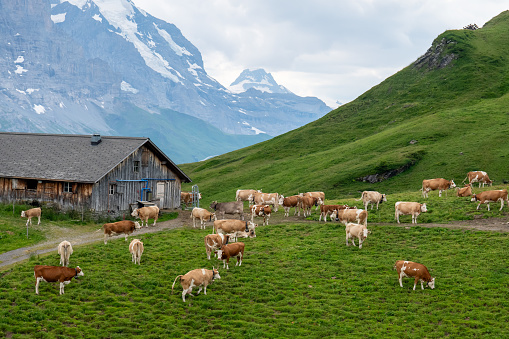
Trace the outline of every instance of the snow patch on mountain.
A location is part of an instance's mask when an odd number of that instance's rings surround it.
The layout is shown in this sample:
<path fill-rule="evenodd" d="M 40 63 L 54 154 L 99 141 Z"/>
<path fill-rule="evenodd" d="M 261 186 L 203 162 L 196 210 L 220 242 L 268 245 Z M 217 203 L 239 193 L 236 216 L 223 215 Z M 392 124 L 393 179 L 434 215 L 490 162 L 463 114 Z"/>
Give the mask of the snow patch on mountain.
<path fill-rule="evenodd" d="M 259 91 L 263 93 L 293 93 L 287 89 L 283 86 L 279 85 L 274 79 L 270 73 L 268 73 L 263 69 L 245 69 L 233 83 L 229 86 L 229 90 L 234 93 L 242 93 L 250 89 L 254 89 Z"/>

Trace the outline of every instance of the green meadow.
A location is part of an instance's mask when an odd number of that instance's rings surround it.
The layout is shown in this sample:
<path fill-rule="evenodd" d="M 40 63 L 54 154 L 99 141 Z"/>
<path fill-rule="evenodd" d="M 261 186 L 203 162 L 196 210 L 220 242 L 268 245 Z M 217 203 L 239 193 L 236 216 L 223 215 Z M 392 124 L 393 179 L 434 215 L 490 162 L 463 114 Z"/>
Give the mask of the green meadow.
<path fill-rule="evenodd" d="M 233 258 L 228 271 L 215 259 L 207 260 L 202 238 L 211 231 L 185 228 L 140 236 L 146 247 L 140 265 L 132 264 L 127 242 L 122 239 L 86 246 L 75 247 L 70 266 L 80 265 L 85 275 L 65 286 L 65 295 L 59 295 L 58 284 L 40 283 L 40 295 L 35 295 L 33 265 L 58 265 L 59 259 L 56 253 L 43 257 L 33 257 L 28 261 L 0 274 L 0 335 L 15 338 L 50 338 L 59 337 L 112 338 L 138 335 L 145 337 L 199 337 L 224 336 L 233 338 L 330 337 L 485 337 L 502 338 L 509 332 L 509 302 L 506 297 L 509 286 L 509 260 L 507 254 L 509 234 L 440 228 L 386 226 L 369 226 L 372 232 L 361 249 L 345 245 L 344 227 L 336 223 L 284 223 L 257 228 L 257 238 L 243 240 L 246 245 L 245 257 L 242 266 L 235 266 Z M 221 278 L 209 286 L 207 295 L 189 296 L 184 304 L 181 298 L 182 289 L 177 281 L 173 295 L 171 287 L 176 276 L 197 268 L 210 268 L 219 266 Z M 413 292 L 413 280 L 404 278 L 404 288 L 400 287 L 393 266 L 398 258 L 424 263 L 436 279 L 436 288 L 421 290 L 420 283 Z"/>

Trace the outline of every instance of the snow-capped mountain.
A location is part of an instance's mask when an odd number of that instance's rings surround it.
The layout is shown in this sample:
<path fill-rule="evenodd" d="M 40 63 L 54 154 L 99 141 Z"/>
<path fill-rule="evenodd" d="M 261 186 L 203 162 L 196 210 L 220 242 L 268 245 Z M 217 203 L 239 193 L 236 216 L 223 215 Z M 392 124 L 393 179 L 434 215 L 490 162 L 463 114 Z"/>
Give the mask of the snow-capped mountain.
<path fill-rule="evenodd" d="M 100 133 L 114 135 L 141 135 L 150 137 L 171 157 L 178 162 L 196 161 L 211 155 L 219 154 L 263 140 L 301 126 L 322 116 L 331 110 L 320 99 L 296 96 L 276 83 L 268 73 L 264 79 L 252 78 L 260 84 L 267 83 L 268 92 L 258 85 L 236 94 L 228 90 L 205 72 L 201 54 L 195 46 L 185 38 L 177 27 L 140 10 L 129 0 L 0 0 L 0 131 L 64 133 Z"/>
<path fill-rule="evenodd" d="M 272 93 L 284 93 L 291 94 L 293 93 L 284 87 L 285 86 L 278 85 L 270 73 L 268 73 L 263 69 L 254 69 L 256 70 L 245 69 L 233 83 L 229 86 L 229 90 L 235 93 L 241 93 L 246 91 L 252 88 L 257 90 L 261 92 Z"/>

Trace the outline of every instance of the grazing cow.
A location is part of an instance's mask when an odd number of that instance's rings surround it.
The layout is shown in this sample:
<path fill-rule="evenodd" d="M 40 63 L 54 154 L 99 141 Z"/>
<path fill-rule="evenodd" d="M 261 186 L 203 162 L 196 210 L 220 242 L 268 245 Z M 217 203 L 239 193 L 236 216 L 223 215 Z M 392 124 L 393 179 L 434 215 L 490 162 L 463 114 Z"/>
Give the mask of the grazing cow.
<path fill-rule="evenodd" d="M 263 217 L 263 226 L 268 225 L 268 222 L 271 215 L 272 210 L 270 205 L 253 205 L 250 207 L 251 213 L 251 222 L 254 222 L 254 217 Z"/>
<path fill-rule="evenodd" d="M 485 191 L 478 194 L 473 194 L 472 198 L 471 199 L 472 202 L 476 201 L 480 201 L 477 207 L 477 211 L 479 209 L 481 204 L 485 204 L 486 203 L 488 207 L 488 211 L 490 211 L 490 208 L 489 203 L 492 202 L 496 202 L 500 201 L 501 205 L 500 209 L 501 211 L 504 205 L 504 199 L 507 203 L 509 208 L 508 192 L 506 188 L 502 190 L 497 190 Z"/>
<path fill-rule="evenodd" d="M 258 225 L 252 222 L 248 221 L 242 221 L 234 219 L 223 219 L 214 221 L 214 228 L 216 233 L 219 234 L 229 235 L 230 241 L 236 241 L 237 237 L 256 237 L 255 229 Z"/>
<path fill-rule="evenodd" d="M 210 208 L 214 210 L 216 212 L 216 216 L 220 215 L 219 216 L 223 219 L 224 219 L 225 214 L 239 214 L 242 220 L 244 220 L 243 203 L 242 201 L 227 202 L 223 202 L 219 203 L 217 201 L 213 201 L 210 205 Z"/>
<path fill-rule="evenodd" d="M 241 242 L 237 242 L 222 246 L 220 251 L 218 251 L 218 258 L 220 257 L 223 262 L 223 267 L 224 269 L 226 264 L 226 269 L 229 269 L 229 265 L 228 267 L 230 257 L 237 257 L 237 261 L 236 266 L 240 266 L 242 262 L 242 259 L 244 255 L 244 252 L 245 244 Z"/>
<path fill-rule="evenodd" d="M 459 188 L 457 192 L 457 196 L 460 197 L 464 197 L 471 196 L 472 194 L 471 184 L 468 184 L 463 187 L 464 188 Z"/>
<path fill-rule="evenodd" d="M 210 221 L 217 220 L 216 218 L 216 214 L 212 213 L 205 209 L 196 207 L 192 210 L 191 216 L 193 223 L 193 227 L 196 228 L 196 219 L 199 219 L 201 223 L 201 229 L 205 229 L 205 221 Z"/>
<path fill-rule="evenodd" d="M 182 297 L 184 303 L 186 294 L 193 296 L 195 295 L 191 294 L 193 287 L 199 287 L 197 294 L 201 292 L 202 288 L 204 289 L 204 293 L 206 296 L 206 290 L 208 285 L 212 283 L 216 279 L 220 279 L 220 276 L 218 270 L 213 268 L 212 270 L 204 269 L 197 269 L 190 271 L 184 275 L 179 275 L 176 277 L 172 286 L 172 295 L 173 293 L 173 289 L 177 279 L 180 278 L 180 283 L 183 288 Z"/>
<path fill-rule="evenodd" d="M 57 251 L 60 256 L 60 262 L 59 264 L 63 266 L 68 266 L 69 262 L 70 255 L 73 253 L 73 250 L 70 242 L 65 240 L 58 245 L 57 250 Z"/>
<path fill-rule="evenodd" d="M 300 216 L 300 199 L 303 197 L 299 195 L 288 196 L 290 197 L 285 197 L 281 194 L 279 200 L 278 204 L 282 206 L 283 206 L 284 212 L 284 216 L 287 217 L 289 216 L 289 212 L 292 206 L 293 207 L 295 208 L 294 212 L 294 216 L 298 211 L 298 216 Z"/>
<path fill-rule="evenodd" d="M 306 217 L 311 215 L 311 210 L 312 206 L 317 206 L 322 204 L 322 203 L 321 199 L 316 197 L 310 196 L 302 196 L 300 202 L 300 208 L 303 212 L 303 216 Z"/>
<path fill-rule="evenodd" d="M 270 205 L 274 206 L 274 212 L 278 212 L 279 200 L 279 194 L 277 193 L 265 193 L 257 192 L 252 195 L 251 200 L 250 200 L 252 204 L 261 205 Z"/>
<path fill-rule="evenodd" d="M 421 191 L 422 190 L 423 197 L 428 197 L 428 193 L 433 190 L 439 190 L 439 197 L 441 197 L 441 195 L 442 191 L 446 191 L 448 189 L 455 188 L 456 186 L 453 180 L 449 181 L 445 179 L 442 178 L 439 178 L 435 179 L 424 180 L 423 179 Z"/>
<path fill-rule="evenodd" d="M 354 241 L 354 237 L 359 239 L 359 249 L 363 248 L 362 247 L 363 241 L 369 236 L 367 235 L 371 233 L 371 231 L 369 231 L 365 225 L 358 224 L 352 223 L 347 223 L 345 228 L 346 232 L 346 246 L 350 246 L 348 240 L 351 239 L 353 245 L 356 246 Z"/>
<path fill-rule="evenodd" d="M 29 223 L 31 225 L 32 225 L 31 221 L 32 217 L 37 217 L 38 219 L 38 224 L 36 225 L 40 225 L 41 215 L 41 208 L 39 207 L 35 208 L 33 208 L 25 211 L 21 211 L 21 215 L 22 219 L 24 217 L 28 218 L 26 225 L 27 227 Z"/>
<path fill-rule="evenodd" d="M 417 282 L 420 281 L 421 283 L 421 289 L 424 290 L 423 282 L 426 282 L 426 286 L 432 289 L 436 288 L 435 287 L 435 278 L 431 276 L 427 268 L 422 264 L 409 261 L 397 260 L 393 268 L 397 270 L 399 282 L 401 287 L 403 287 L 402 280 L 403 277 L 413 277 L 415 278 L 413 290 L 415 290 Z"/>
<path fill-rule="evenodd" d="M 479 187 L 480 189 L 482 183 L 482 187 L 484 187 L 486 183 L 487 185 L 492 186 L 492 180 L 490 180 L 488 175 L 486 172 L 482 171 L 472 171 L 467 173 L 467 177 L 464 179 L 462 183 L 464 183 L 468 178 L 469 184 L 471 184 L 477 182 L 479 183 Z"/>
<path fill-rule="evenodd" d="M 134 217 L 138 217 L 141 221 L 141 226 L 142 228 L 145 221 L 145 227 L 148 227 L 148 220 L 150 219 L 154 219 L 154 223 L 153 226 L 155 226 L 159 215 L 159 207 L 157 206 L 144 206 L 146 207 L 138 208 L 134 209 L 132 213 L 130 214 Z"/>
<path fill-rule="evenodd" d="M 318 206 L 324 204 L 325 200 L 325 196 L 324 192 L 305 192 L 307 193 L 303 193 L 302 196 L 310 196 L 314 198 L 315 198 L 316 206 L 316 211 L 318 208 Z"/>
<path fill-rule="evenodd" d="M 135 265 L 137 262 L 140 266 L 141 264 L 141 257 L 144 251 L 144 247 L 143 242 L 142 242 L 138 239 L 133 239 L 130 244 L 129 246 L 129 250 L 132 255 L 132 263 L 133 261 Z"/>
<path fill-rule="evenodd" d="M 210 260 L 211 253 L 216 251 L 216 250 L 221 248 L 224 245 L 228 244 L 229 236 L 230 235 L 218 234 L 207 234 L 204 239 L 207 257 Z"/>
<path fill-rule="evenodd" d="M 415 202 L 401 202 L 401 201 L 395 203 L 395 220 L 396 218 L 398 224 L 400 223 L 399 218 L 400 215 L 411 215 L 412 217 L 412 223 L 417 223 L 417 218 L 420 214 L 422 212 L 427 212 L 426 204 L 425 203 L 423 204 Z"/>
<path fill-rule="evenodd" d="M 250 206 L 252 204 L 251 200 L 252 196 L 256 193 L 261 193 L 261 190 L 247 189 L 241 190 L 243 189 L 238 189 L 236 192 L 236 201 L 248 201 Z"/>
<path fill-rule="evenodd" d="M 35 292 L 38 296 L 39 292 L 39 284 L 41 281 L 50 282 L 60 282 L 60 295 L 64 294 L 64 285 L 70 283 L 72 278 L 80 276 L 84 276 L 84 274 L 80 267 L 72 268 L 57 266 L 36 265 L 34 268 L 34 274 L 36 281 Z"/>
<path fill-rule="evenodd" d="M 367 225 L 368 212 L 366 210 L 354 208 L 349 209 L 345 209 L 337 210 L 331 215 L 331 218 L 334 218 L 342 223 L 346 225 L 347 223 L 352 222 L 359 224 Z"/>
<path fill-rule="evenodd" d="M 376 209 L 378 210 L 380 204 L 384 202 L 387 202 L 386 195 L 380 193 L 376 191 L 363 191 L 360 199 L 355 199 L 358 201 L 362 200 L 364 205 L 364 209 L 367 210 L 368 203 L 369 204 L 371 204 L 371 211 L 373 208 L 373 206 L 376 202 Z"/>
<path fill-rule="evenodd" d="M 183 203 L 186 207 L 194 202 L 195 196 L 194 194 L 193 196 L 193 192 L 181 192 L 181 204 Z M 203 198 L 202 197 L 201 193 L 198 193 L 198 198 L 199 200 Z"/>
<path fill-rule="evenodd" d="M 107 236 L 111 237 L 113 235 L 123 233 L 125 234 L 125 241 L 127 241 L 128 235 L 134 232 L 135 229 L 140 229 L 141 227 L 139 223 L 128 220 L 124 220 L 116 222 L 104 224 L 102 228 L 104 231 L 104 244 L 107 244 Z M 101 229 L 97 230 L 100 231 Z"/>
<path fill-rule="evenodd" d="M 330 213 L 331 217 L 331 221 L 333 220 L 332 215 L 339 210 L 345 209 L 349 209 L 349 205 L 320 205 L 320 214 L 319 221 L 321 221 L 323 215 L 325 223 L 327 221 L 327 217 Z"/>

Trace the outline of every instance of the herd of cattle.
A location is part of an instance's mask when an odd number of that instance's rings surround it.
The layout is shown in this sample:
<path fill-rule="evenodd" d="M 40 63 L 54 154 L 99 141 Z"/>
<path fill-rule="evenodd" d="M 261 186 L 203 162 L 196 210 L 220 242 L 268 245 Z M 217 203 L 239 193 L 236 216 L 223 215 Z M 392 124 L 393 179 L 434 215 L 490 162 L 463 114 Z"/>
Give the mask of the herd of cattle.
<path fill-rule="evenodd" d="M 277 212 L 279 207 L 284 208 L 284 216 L 288 217 L 293 206 L 295 215 L 309 216 L 313 207 L 320 210 L 319 221 L 335 220 L 345 224 L 346 246 L 351 239 L 353 246 L 357 237 L 359 250 L 371 231 L 367 229 L 368 206 L 378 209 L 380 204 L 387 201 L 386 195 L 375 191 L 364 191 L 358 201 L 362 201 L 364 209 L 360 209 L 346 205 L 325 205 L 325 194 L 321 192 L 309 192 L 286 197 L 277 193 L 263 193 L 258 190 L 240 190 L 236 192 L 236 201 L 226 202 L 213 201 L 210 205 L 213 212 L 195 206 L 191 213 L 193 227 L 197 227 L 196 221 L 200 220 L 200 228 L 205 229 L 205 222 L 213 222 L 213 234 L 206 235 L 204 241 L 207 259 L 211 259 L 212 254 L 223 261 L 223 268 L 229 269 L 229 258 L 237 258 L 236 266 L 241 266 L 244 255 L 245 243 L 237 242 L 238 238 L 255 238 L 258 225 L 253 222 L 255 217 L 263 218 L 263 225 L 268 225 L 272 211 Z M 37 295 L 40 281 L 53 282 L 60 282 L 60 294 L 64 294 L 64 285 L 69 283 L 72 278 L 85 275 L 78 265 L 75 269 L 66 267 L 69 263 L 69 256 L 74 252 L 69 241 L 61 241 L 57 250 L 61 258 L 59 266 L 49 266 L 39 265 L 34 267 Z M 464 181 L 468 180 L 468 184 L 457 190 L 457 197 L 472 196 L 471 201 L 478 201 L 477 209 L 483 204 L 487 204 L 489 210 L 489 203 L 500 201 L 502 210 L 505 201 L 509 204 L 507 189 L 486 191 L 476 194 L 472 194 L 472 184 L 478 181 L 479 187 L 493 184 L 486 172 L 478 171 L 469 173 Z M 129 235 L 144 225 L 148 228 L 148 220 L 153 218 L 155 227 L 159 212 L 158 206 L 146 206 L 133 211 L 132 216 L 141 220 L 141 225 L 135 221 L 125 220 L 104 224 L 101 229 L 104 233 L 104 243 L 107 244 L 107 238 L 115 234 L 124 234 L 126 242 Z M 195 269 L 184 275 L 177 276 L 172 286 L 172 292 L 178 278 L 183 289 L 182 298 L 184 302 L 187 294 L 191 294 L 193 287 L 199 287 L 198 294 L 204 289 L 204 295 L 208 285 L 216 279 L 220 278 L 218 269 Z M 415 279 L 413 290 L 419 280 L 423 289 L 423 283 L 433 289 L 435 285 L 435 278 L 431 277 L 426 266 L 415 262 L 398 260 L 393 267 L 397 270 L 399 282 L 402 288 L 402 277 L 411 277 Z M 395 205 L 395 220 L 399 223 L 399 215 L 411 215 L 411 223 L 416 223 L 420 213 L 427 212 L 426 203 L 397 201 Z M 440 198 L 442 192 L 456 187 L 454 180 L 437 179 L 423 180 L 421 191 L 423 198 L 427 198 L 430 191 L 438 190 Z M 144 250 L 142 241 L 135 239 L 129 245 L 133 263 L 141 264 L 141 256 Z M 40 225 L 41 208 L 35 208 L 22 212 L 20 216 L 28 218 L 27 225 L 31 222 L 31 217 L 37 217 Z M 183 191 L 182 202 L 186 206 L 197 196 Z M 250 220 L 245 221 L 244 208 L 245 200 L 249 203 Z M 238 215 L 239 219 L 224 219 L 228 215 Z"/>

